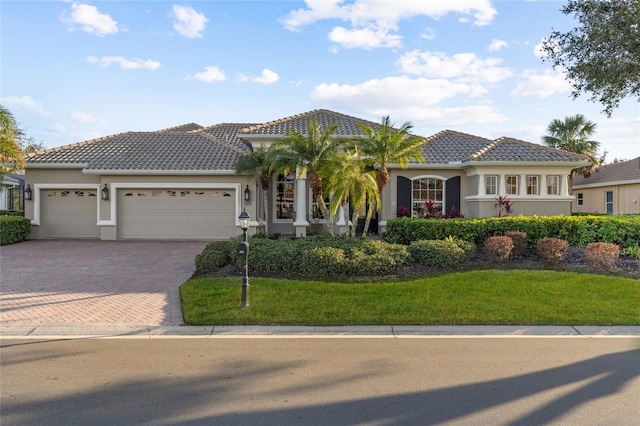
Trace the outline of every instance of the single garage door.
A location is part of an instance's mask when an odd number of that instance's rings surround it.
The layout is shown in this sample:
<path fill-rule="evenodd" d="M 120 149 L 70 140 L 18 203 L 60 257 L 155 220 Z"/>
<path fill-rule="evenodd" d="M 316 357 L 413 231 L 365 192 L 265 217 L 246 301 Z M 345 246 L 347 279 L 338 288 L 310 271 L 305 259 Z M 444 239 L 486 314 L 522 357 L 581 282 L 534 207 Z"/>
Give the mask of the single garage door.
<path fill-rule="evenodd" d="M 42 238 L 98 238 L 97 213 L 97 191 L 92 189 L 66 189 L 62 190 L 41 190 L 41 220 L 40 225 Z"/>
<path fill-rule="evenodd" d="M 235 190 L 231 189 L 118 189 L 118 239 L 163 239 L 222 240 L 238 235 L 239 231 L 235 224 L 236 220 L 235 201 Z"/>

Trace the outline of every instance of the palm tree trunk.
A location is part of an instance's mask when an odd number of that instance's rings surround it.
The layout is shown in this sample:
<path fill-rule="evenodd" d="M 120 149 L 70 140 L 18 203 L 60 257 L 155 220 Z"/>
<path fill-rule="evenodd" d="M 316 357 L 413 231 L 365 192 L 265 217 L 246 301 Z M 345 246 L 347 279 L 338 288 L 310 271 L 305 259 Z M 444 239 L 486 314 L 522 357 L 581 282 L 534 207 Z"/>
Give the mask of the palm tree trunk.
<path fill-rule="evenodd" d="M 269 219 L 269 215 L 268 192 L 268 188 L 267 190 L 263 190 L 264 209 L 265 227 L 265 233 L 268 237 L 269 235 L 268 227 Z"/>
<path fill-rule="evenodd" d="M 374 204 L 370 203 L 368 208 L 365 222 L 364 227 L 362 234 L 362 239 L 366 238 L 371 219 L 374 211 Z"/>
<path fill-rule="evenodd" d="M 316 202 L 320 209 L 326 221 L 328 229 L 331 235 L 331 236 L 335 237 L 335 233 L 331 216 L 329 211 L 324 201 L 324 197 L 321 191 L 316 197 Z"/>

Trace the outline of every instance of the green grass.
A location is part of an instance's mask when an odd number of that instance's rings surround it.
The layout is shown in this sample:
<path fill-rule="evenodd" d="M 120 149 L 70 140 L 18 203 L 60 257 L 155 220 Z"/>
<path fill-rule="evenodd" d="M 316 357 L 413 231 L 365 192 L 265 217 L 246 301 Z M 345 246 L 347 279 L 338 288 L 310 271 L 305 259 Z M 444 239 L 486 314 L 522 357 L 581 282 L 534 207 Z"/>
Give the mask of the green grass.
<path fill-rule="evenodd" d="M 640 281 L 628 278 L 590 274 L 537 270 L 474 270 L 401 281 L 349 284 L 342 282 L 327 282 L 250 277 L 249 308 L 240 308 L 241 290 L 239 277 L 194 278 L 188 281 L 181 287 L 183 313 L 187 323 L 194 325 L 420 325 L 461 325 L 466 324 L 489 325 L 499 324 L 532 325 L 640 325 Z"/>

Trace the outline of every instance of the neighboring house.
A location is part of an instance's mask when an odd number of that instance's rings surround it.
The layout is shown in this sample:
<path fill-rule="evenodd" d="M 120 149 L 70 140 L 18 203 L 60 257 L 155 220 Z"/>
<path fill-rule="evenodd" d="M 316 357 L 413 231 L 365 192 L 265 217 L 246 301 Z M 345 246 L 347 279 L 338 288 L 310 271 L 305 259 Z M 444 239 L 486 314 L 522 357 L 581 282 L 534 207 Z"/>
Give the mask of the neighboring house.
<path fill-rule="evenodd" d="M 0 191 L 0 210 L 24 210 L 24 203 L 23 194 L 25 177 L 17 174 L 3 174 Z"/>
<path fill-rule="evenodd" d="M 26 216 L 32 220 L 32 238 L 168 239 L 225 239 L 239 234 L 237 217 L 244 208 L 252 217 L 254 230 L 263 224 L 265 201 L 255 176 L 239 176 L 234 172 L 237 159 L 253 149 L 285 138 L 288 131 L 297 131 L 306 135 L 309 119 L 313 118 L 323 126 L 336 122 L 340 126 L 335 136 L 349 139 L 362 136 L 356 125 L 363 123 L 375 128 L 380 124 L 326 110 L 316 110 L 263 124 L 220 124 L 205 128 L 194 123 L 153 132 L 128 132 L 44 151 L 28 156 L 26 170 L 26 183 L 32 188 L 33 200 L 26 203 Z M 533 215 L 569 214 L 573 197 L 568 194 L 568 175 L 572 169 L 589 164 L 583 156 L 509 138 L 491 140 L 448 130 L 426 138 L 423 148 L 425 161 L 421 164 L 413 163 L 405 170 L 396 165 L 389 165 L 391 180 L 383 192 L 381 212 L 376 222 L 382 232 L 388 219 L 395 217 L 398 206 L 405 206 L 415 215 L 419 215 L 426 201 L 431 201 L 444 213 L 454 208 L 469 218 L 496 216 L 495 197 L 503 194 L 511 199 L 514 214 Z M 269 232 L 306 236 L 315 208 L 305 176 L 274 176 L 269 193 Z"/>
<path fill-rule="evenodd" d="M 589 177 L 579 176 L 574 177 L 572 188 L 575 199 L 573 206 L 573 211 L 579 213 L 605 213 L 609 214 L 640 213 L 640 157 L 633 160 L 605 165 L 598 168 Z"/>

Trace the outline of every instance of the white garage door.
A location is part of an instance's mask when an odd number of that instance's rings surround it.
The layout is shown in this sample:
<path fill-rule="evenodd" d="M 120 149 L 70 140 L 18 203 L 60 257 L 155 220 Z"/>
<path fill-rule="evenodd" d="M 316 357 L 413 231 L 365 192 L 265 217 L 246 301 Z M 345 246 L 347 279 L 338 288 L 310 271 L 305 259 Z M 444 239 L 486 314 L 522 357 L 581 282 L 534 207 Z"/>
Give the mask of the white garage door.
<path fill-rule="evenodd" d="M 97 213 L 97 191 L 85 189 L 66 189 L 62 190 L 41 190 L 41 238 L 98 238 Z"/>
<path fill-rule="evenodd" d="M 168 239 L 219 240 L 226 239 L 240 234 L 236 226 L 235 193 L 234 189 L 118 189 L 118 239 Z"/>

